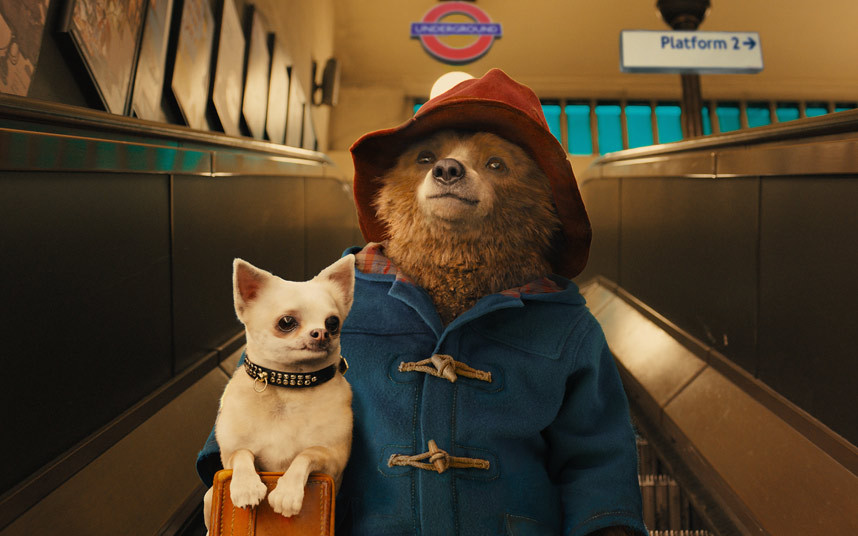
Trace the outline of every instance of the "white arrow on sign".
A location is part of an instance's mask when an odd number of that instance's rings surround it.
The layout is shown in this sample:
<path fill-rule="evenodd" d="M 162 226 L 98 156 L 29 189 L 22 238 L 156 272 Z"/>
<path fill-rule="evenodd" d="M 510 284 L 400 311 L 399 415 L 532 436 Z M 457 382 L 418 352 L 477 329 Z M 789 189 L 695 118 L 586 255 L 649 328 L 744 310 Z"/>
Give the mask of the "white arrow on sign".
<path fill-rule="evenodd" d="M 658 31 L 640 30 L 623 30 L 620 36 L 620 62 L 622 72 L 643 73 L 757 73 L 763 69 L 762 49 L 759 34 L 755 32 Z"/>

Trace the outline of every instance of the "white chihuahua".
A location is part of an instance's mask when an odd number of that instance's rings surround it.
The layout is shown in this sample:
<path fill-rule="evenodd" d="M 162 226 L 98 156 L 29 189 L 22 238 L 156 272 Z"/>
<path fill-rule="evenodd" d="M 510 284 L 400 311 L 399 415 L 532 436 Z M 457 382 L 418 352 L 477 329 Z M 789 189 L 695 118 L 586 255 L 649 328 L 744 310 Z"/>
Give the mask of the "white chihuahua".
<path fill-rule="evenodd" d="M 346 366 L 340 354 L 340 328 L 352 305 L 354 285 L 354 255 L 348 255 L 325 269 L 308 282 L 285 281 L 238 258 L 233 262 L 234 303 L 238 318 L 245 326 L 247 342 L 244 367 L 237 369 L 224 390 L 215 429 L 224 468 L 233 470 L 230 493 L 233 504 L 239 507 L 257 506 L 264 498 L 267 490 L 256 470 L 285 472 L 269 495 L 268 501 L 275 512 L 288 517 L 301 512 L 306 482 L 311 472 L 318 471 L 331 475 L 338 486 L 350 453 L 353 422 L 350 387 L 342 375 Z M 207 529 L 210 522 L 212 489 L 205 495 L 204 512 Z"/>

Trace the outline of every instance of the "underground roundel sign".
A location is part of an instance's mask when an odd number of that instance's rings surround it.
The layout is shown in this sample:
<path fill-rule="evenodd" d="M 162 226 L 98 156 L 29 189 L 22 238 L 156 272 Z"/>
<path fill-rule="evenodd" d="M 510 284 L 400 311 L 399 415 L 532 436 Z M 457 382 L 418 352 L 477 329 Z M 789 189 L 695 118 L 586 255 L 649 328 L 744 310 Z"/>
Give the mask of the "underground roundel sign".
<path fill-rule="evenodd" d="M 493 23 L 487 13 L 469 2 L 456 2 L 452 1 L 440 4 L 429 10 L 421 21 L 411 23 L 411 37 L 419 39 L 427 52 L 440 61 L 451 64 L 459 65 L 473 62 L 487 53 L 495 39 L 502 37 L 501 23 Z M 463 47 L 453 47 L 442 42 L 440 37 L 452 35 L 476 35 L 476 41 Z M 444 18 L 453 14 L 463 15 L 473 22 L 442 22 Z"/>

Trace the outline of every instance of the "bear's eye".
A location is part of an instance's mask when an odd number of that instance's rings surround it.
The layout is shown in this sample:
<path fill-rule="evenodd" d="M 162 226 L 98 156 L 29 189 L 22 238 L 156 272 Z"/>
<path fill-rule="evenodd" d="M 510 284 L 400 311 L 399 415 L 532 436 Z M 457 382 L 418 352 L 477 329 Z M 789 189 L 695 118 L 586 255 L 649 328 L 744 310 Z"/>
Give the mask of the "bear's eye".
<path fill-rule="evenodd" d="M 325 321 L 325 327 L 330 334 L 334 335 L 338 332 L 340 325 L 340 319 L 336 316 L 330 316 Z"/>
<path fill-rule="evenodd" d="M 422 151 L 418 154 L 416 162 L 419 164 L 431 164 L 435 162 L 436 158 L 434 154 L 430 151 Z"/>
<path fill-rule="evenodd" d="M 277 329 L 285 333 L 291 332 L 295 330 L 299 325 L 296 319 L 292 317 L 287 315 L 280 318 L 277 324 Z"/>
<path fill-rule="evenodd" d="M 506 172 L 508 168 L 502 159 L 498 157 L 490 157 L 486 164 L 487 168 L 493 171 L 501 173 Z"/>

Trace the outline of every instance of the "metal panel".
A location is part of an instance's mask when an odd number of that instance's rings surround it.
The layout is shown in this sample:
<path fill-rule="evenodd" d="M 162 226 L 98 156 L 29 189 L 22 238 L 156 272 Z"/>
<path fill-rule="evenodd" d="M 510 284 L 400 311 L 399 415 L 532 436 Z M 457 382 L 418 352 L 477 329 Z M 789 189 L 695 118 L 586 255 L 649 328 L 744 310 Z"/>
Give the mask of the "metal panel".
<path fill-rule="evenodd" d="M 718 151 L 727 148 L 766 144 L 798 139 L 807 141 L 812 138 L 835 137 L 843 133 L 853 133 L 858 131 L 858 109 L 818 117 L 780 123 L 727 133 L 696 138 L 679 142 L 627 150 L 606 155 L 598 159 L 592 167 L 598 168 L 614 162 L 636 160 L 643 166 L 647 158 L 671 158 L 685 153 L 696 152 L 700 153 Z"/>
<path fill-rule="evenodd" d="M 620 241 L 620 285 L 697 338 L 712 346 L 752 373 L 756 370 L 755 355 L 758 184 L 756 180 L 649 179 L 622 181 L 622 229 Z"/>
<path fill-rule="evenodd" d="M 813 177 L 801 180 L 795 178 L 765 179 L 762 186 L 760 279 L 759 378 L 812 414 L 854 444 L 858 444 L 858 407 L 855 396 L 855 381 L 858 376 L 858 334 L 854 311 L 858 298 L 856 271 L 858 262 L 858 177 L 842 178 Z"/>
<path fill-rule="evenodd" d="M 688 154 L 681 154 L 666 156 L 652 156 L 644 158 L 606 162 L 600 166 L 602 178 L 611 177 L 617 178 L 628 177 L 667 177 L 678 176 L 702 178 L 715 178 L 715 152 L 697 152 Z"/>
<path fill-rule="evenodd" d="M 322 177 L 325 173 L 325 167 L 316 162 L 312 162 L 302 159 L 258 154 L 227 151 L 217 151 L 212 154 L 212 173 L 216 176 L 242 175 L 246 176 L 253 175 L 259 176 L 264 175 L 289 176 Z"/>
<path fill-rule="evenodd" d="M 51 135 L 61 135 L 71 137 L 104 139 L 164 147 L 182 147 L 180 142 L 163 138 L 141 136 L 139 132 L 132 134 L 120 135 L 116 133 L 106 133 L 78 126 L 46 122 L 42 123 L 35 123 L 4 116 L 5 109 L 0 104 L 0 129 L 16 131 L 39 133 Z"/>
<path fill-rule="evenodd" d="M 619 194 L 621 181 L 614 179 L 598 179 L 585 182 L 582 186 L 581 193 L 590 218 L 593 235 L 590 250 L 588 263 L 584 270 L 576 279 L 580 281 L 586 281 L 596 275 L 601 275 L 613 281 L 617 281 L 619 277 L 619 239 L 620 229 Z"/>
<path fill-rule="evenodd" d="M 172 372 L 171 355 L 168 181 L 167 177 L 92 173 L 76 175 L 72 181 L 66 174 L 0 172 L 0 213 L 4 214 L 0 242 L 5 260 L 0 266 L 4 305 L 0 317 L 4 332 L 4 354 L 13 373 L 4 375 L 1 387 L 7 400 L 15 401 L 16 411 L 3 411 L 0 425 L 5 437 L 16 438 L 2 443 L 2 457 L 15 462 L 6 465 L 0 477 L 0 488 L 3 492 L 106 423 L 167 380 Z"/>
<path fill-rule="evenodd" d="M 205 177 L 177 176 L 173 182 L 174 252 L 173 263 L 175 347 L 177 369 L 181 370 L 241 329 L 234 312 L 232 297 L 232 262 L 235 257 L 240 257 L 285 279 L 302 280 L 305 272 L 304 223 L 304 179 L 275 177 L 234 177 L 221 179 Z"/>
<path fill-rule="evenodd" d="M 858 478 L 760 404 L 729 382 L 715 370 L 707 368 L 665 408 L 666 415 L 683 433 L 708 464 L 716 468 L 733 493 L 751 510 L 763 529 L 771 534 L 804 534 L 853 535 L 858 533 L 858 519 L 854 514 L 858 509 Z"/>
<path fill-rule="evenodd" d="M 587 306 L 593 315 L 596 315 L 615 298 L 615 294 L 610 290 L 599 280 L 599 282 L 593 281 L 580 288 L 581 295 L 585 297 Z"/>
<path fill-rule="evenodd" d="M 134 141 L 160 139 L 165 141 L 165 145 L 177 142 L 189 145 L 201 145 L 212 151 L 235 149 L 278 157 L 293 158 L 321 164 L 332 164 L 331 160 L 323 153 L 294 147 L 289 147 L 269 142 L 229 136 L 222 133 L 201 131 L 182 126 L 141 120 L 90 109 L 34 100 L 10 95 L 0 94 L 0 119 L 12 121 L 23 121 L 36 125 L 40 123 L 51 125 L 51 129 L 72 129 L 79 132 L 92 131 L 98 137 Z M 32 126 L 32 130 L 41 130 Z"/>
<path fill-rule="evenodd" d="M 208 152 L 196 150 L 180 149 L 175 147 L 115 141 L 85 137 L 23 131 L 0 128 L 0 168 L 7 170 L 46 171 L 77 171 L 96 172 L 101 171 L 163 174 L 172 173 L 195 174 L 211 174 L 211 158 Z"/>
<path fill-rule="evenodd" d="M 350 186 L 336 179 L 313 179 L 306 180 L 305 200 L 306 214 L 305 230 L 306 236 L 306 278 L 312 277 L 323 268 L 337 260 L 348 247 L 359 245 L 353 241 L 352 231 L 357 225 L 357 218 L 354 206 L 353 194 Z"/>
<path fill-rule="evenodd" d="M 675 396 L 705 367 L 705 363 L 693 354 L 654 323 L 646 319 L 632 307 L 620 299 L 615 299 L 598 313 L 597 318 L 604 330 L 610 349 L 617 359 L 635 379 L 659 407 L 663 407 Z"/>
<path fill-rule="evenodd" d="M 743 149 L 728 149 L 717 152 L 717 173 L 718 177 L 737 176 L 765 176 L 820 175 L 855 174 L 858 170 L 858 139 L 834 140 L 784 144 L 766 147 L 757 147 L 753 150 Z"/>

